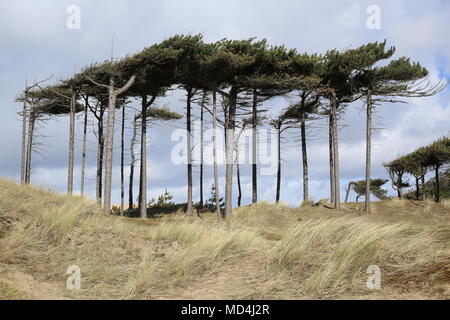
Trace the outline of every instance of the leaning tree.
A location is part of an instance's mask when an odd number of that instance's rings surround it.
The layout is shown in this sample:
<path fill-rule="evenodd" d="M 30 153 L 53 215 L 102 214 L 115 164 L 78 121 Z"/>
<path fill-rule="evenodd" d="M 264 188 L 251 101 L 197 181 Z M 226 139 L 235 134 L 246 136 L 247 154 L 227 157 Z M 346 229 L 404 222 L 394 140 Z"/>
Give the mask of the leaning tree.
<path fill-rule="evenodd" d="M 178 57 L 179 51 L 171 48 L 163 47 L 155 44 L 130 57 L 127 57 L 125 66 L 123 72 L 129 75 L 134 73 L 137 77 L 127 93 L 128 96 L 133 97 L 140 98 L 141 102 L 141 111 L 138 117 L 141 121 L 140 166 L 139 191 L 139 210 L 141 218 L 147 218 L 147 124 L 149 117 L 149 111 L 153 104 L 157 98 L 165 95 L 165 93 L 175 81 L 176 63 Z"/>
<path fill-rule="evenodd" d="M 435 201 L 438 202 L 440 201 L 440 191 L 439 170 L 443 164 L 450 162 L 450 138 L 444 137 L 437 140 L 422 150 L 425 161 L 424 162 L 425 166 L 433 168 L 435 172 L 436 191 L 435 194 Z"/>
<path fill-rule="evenodd" d="M 428 75 L 428 71 L 417 62 L 411 62 L 407 57 L 401 57 L 384 66 L 379 67 L 373 65 L 363 69 L 356 77 L 356 84 L 361 92 L 366 106 L 366 184 L 365 211 L 370 212 L 370 191 L 371 159 L 372 119 L 374 108 L 379 104 L 385 102 L 395 103 L 398 102 L 405 102 L 400 98 L 411 97 L 422 97 L 434 95 L 443 89 L 444 83 L 440 82 L 432 84 L 424 78 Z M 380 51 L 379 55 L 384 58 L 388 58 L 394 53 L 395 49 L 391 48 L 386 51 L 384 49 L 385 41 L 375 46 L 374 50 Z"/>
<path fill-rule="evenodd" d="M 404 180 L 404 176 L 407 172 L 405 160 L 401 157 L 391 161 L 383 164 L 388 172 L 392 184 L 392 188 L 397 191 L 398 199 L 402 199 L 403 194 L 402 193 L 403 188 L 406 188 L 410 186 L 408 182 Z"/>
<path fill-rule="evenodd" d="M 354 49 L 349 49 L 342 52 L 334 49 L 329 51 L 325 54 L 323 63 L 320 68 L 321 86 L 321 95 L 329 100 L 330 104 L 329 108 L 330 126 L 330 144 L 331 148 L 330 157 L 332 160 L 331 189 L 333 190 L 332 198 L 336 209 L 340 209 L 340 174 L 338 136 L 338 113 L 344 109 L 348 104 L 355 101 L 361 97 L 360 89 L 357 85 L 356 78 L 362 70 L 371 66 L 378 61 L 386 58 L 390 56 L 392 52 L 384 50 L 384 43 L 372 42 Z"/>

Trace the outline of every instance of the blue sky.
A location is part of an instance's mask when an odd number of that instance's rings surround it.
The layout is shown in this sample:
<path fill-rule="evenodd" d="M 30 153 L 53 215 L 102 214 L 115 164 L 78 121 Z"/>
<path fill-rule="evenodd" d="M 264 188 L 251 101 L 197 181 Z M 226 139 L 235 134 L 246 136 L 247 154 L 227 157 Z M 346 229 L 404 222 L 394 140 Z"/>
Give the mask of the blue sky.
<path fill-rule="evenodd" d="M 372 41 L 387 39 L 388 44 L 397 47 L 396 57 L 407 56 L 420 62 L 430 70 L 430 79 L 434 81 L 450 74 L 450 43 L 447 38 L 450 27 L 450 3 L 446 1 L 278 1 L 217 1 L 211 0 L 175 1 L 80 1 L 20 0 L 0 3 L 0 106 L 2 113 L 0 120 L 0 147 L 3 152 L 0 158 L 0 175 L 18 180 L 20 161 L 20 123 L 16 113 L 22 107 L 13 100 L 24 87 L 26 77 L 30 81 L 42 79 L 54 74 L 54 79 L 70 77 L 77 70 L 90 63 L 107 59 L 111 50 L 111 39 L 114 38 L 114 56 L 121 57 L 178 33 L 189 34 L 203 33 L 206 41 L 215 41 L 225 37 L 238 39 L 251 37 L 266 38 L 272 44 L 282 44 L 300 51 L 324 53 L 327 49 L 336 48 L 342 50 Z M 408 99 L 407 104 L 383 105 L 377 111 L 377 127 L 384 127 L 375 132 L 373 154 L 373 177 L 388 177 L 381 164 L 448 133 L 450 126 L 449 89 L 436 96 L 422 99 Z M 148 145 L 149 198 L 156 197 L 166 188 L 175 195 L 175 201 L 186 201 L 186 166 L 172 164 L 170 153 L 176 142 L 169 139 L 173 131 L 184 126 L 184 119 L 171 123 L 152 123 Z M 43 157 L 35 155 L 32 182 L 62 192 L 66 189 L 66 177 L 68 122 L 66 117 L 59 117 L 41 125 L 39 131 L 47 137 L 41 150 Z M 364 178 L 364 114 L 361 102 L 356 102 L 349 106 L 341 121 L 340 142 L 342 189 L 348 181 Z M 308 144 L 311 195 L 315 200 L 328 196 L 328 152 L 325 120 L 319 120 L 312 125 Z M 281 198 L 292 206 L 301 202 L 301 150 L 298 142 L 299 130 L 292 130 L 284 137 L 283 152 L 283 169 Z M 89 134 L 87 188 L 92 198 L 95 191 L 95 135 Z M 165 99 L 158 99 L 157 104 L 184 114 L 184 92 L 173 89 Z M 259 198 L 274 201 L 275 176 L 259 177 Z M 376 4 L 381 10 L 381 29 L 373 30 L 366 28 L 367 8 Z M 66 26 L 68 15 L 66 11 L 69 5 L 79 5 L 81 16 L 81 29 L 69 30 Z M 249 203 L 251 195 L 251 166 L 242 165 L 243 203 Z M 81 119 L 77 122 L 75 191 L 79 189 L 79 177 L 81 134 Z M 270 115 L 275 115 L 290 103 L 285 98 L 278 98 L 264 104 Z M 113 201 L 118 204 L 119 161 L 115 157 Z M 212 179 L 212 167 L 205 167 L 205 197 L 208 198 Z M 194 198 L 198 199 L 198 167 L 194 167 Z M 130 107 L 127 124 L 128 130 L 133 111 Z M 194 106 L 194 113 L 198 117 L 198 107 Z"/>

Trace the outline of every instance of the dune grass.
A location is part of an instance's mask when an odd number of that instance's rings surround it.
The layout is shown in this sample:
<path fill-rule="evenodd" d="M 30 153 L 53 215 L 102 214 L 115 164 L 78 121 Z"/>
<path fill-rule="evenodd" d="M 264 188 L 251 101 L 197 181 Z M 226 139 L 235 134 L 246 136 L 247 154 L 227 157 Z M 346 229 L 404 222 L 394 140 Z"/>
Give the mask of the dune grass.
<path fill-rule="evenodd" d="M 373 203 L 374 213 L 370 215 L 361 213 L 360 204 L 348 204 L 339 213 L 322 206 L 315 207 L 307 206 L 293 209 L 281 204 L 275 205 L 264 202 L 236 209 L 232 218 L 220 224 L 216 223 L 214 214 L 204 214 L 201 218 L 189 217 L 176 213 L 146 220 L 125 218 L 103 214 L 94 202 L 82 197 L 61 195 L 42 189 L 19 185 L 7 180 L 0 180 L 0 299 L 84 298 L 88 299 L 219 298 L 268 298 L 273 299 L 338 298 L 427 298 L 450 299 L 450 225 L 449 212 L 446 206 L 425 202 L 390 201 Z M 82 276 L 82 289 L 71 291 L 66 288 L 66 271 L 69 265 L 79 265 Z M 382 271 L 381 290 L 371 291 L 365 286 L 368 265 L 378 265 Z"/>

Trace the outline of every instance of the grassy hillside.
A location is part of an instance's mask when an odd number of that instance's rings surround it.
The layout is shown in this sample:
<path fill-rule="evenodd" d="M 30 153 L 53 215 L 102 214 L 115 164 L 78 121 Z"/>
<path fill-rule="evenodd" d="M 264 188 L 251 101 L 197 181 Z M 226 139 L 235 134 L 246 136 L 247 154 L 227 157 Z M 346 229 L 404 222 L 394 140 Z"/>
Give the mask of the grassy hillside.
<path fill-rule="evenodd" d="M 108 216 L 100 213 L 94 202 L 84 198 L 59 195 L 44 190 L 20 186 L 10 181 L 0 179 L 0 299 L 7 299 L 100 299 L 200 299 L 237 298 L 261 299 L 346 298 L 402 298 L 450 298 L 450 210 L 432 202 L 416 202 L 392 200 L 374 203 L 374 214 L 368 215 L 361 213 L 361 204 L 347 204 L 342 211 L 336 212 L 323 206 L 292 209 L 285 206 L 263 203 L 237 209 L 233 218 L 220 225 L 215 223 L 214 214 L 205 214 L 200 218 L 171 214 L 145 220 Z M 69 265 L 78 265 L 81 270 L 81 291 L 66 289 L 66 271 Z M 381 269 L 381 289 L 373 291 L 366 288 L 366 270 L 369 265 L 378 265 Z"/>

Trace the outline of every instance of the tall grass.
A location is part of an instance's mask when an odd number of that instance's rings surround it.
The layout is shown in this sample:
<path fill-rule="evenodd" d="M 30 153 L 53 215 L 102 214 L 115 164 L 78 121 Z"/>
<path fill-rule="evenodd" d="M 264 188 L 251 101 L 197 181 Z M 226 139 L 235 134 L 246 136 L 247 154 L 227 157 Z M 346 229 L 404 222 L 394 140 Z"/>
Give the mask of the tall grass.
<path fill-rule="evenodd" d="M 105 215 L 97 207 L 96 203 L 83 197 L 59 195 L 44 189 L 18 185 L 8 180 L 0 180 L 0 298 L 44 298 L 45 294 L 38 287 L 23 293 L 22 289 L 41 284 L 62 298 L 112 298 L 123 299 L 192 297 L 187 294 L 192 291 L 202 298 L 278 298 L 407 297 L 450 297 L 450 236 L 449 211 L 443 206 L 435 203 L 385 202 L 374 203 L 374 215 L 364 215 L 349 205 L 339 213 L 322 206 L 314 207 L 290 208 L 282 204 L 275 205 L 264 202 L 236 209 L 232 218 L 220 224 L 216 223 L 214 214 L 204 214 L 202 218 L 186 217 L 180 213 L 144 220 Z M 369 265 L 378 265 L 382 272 L 382 289 L 377 293 L 369 292 L 365 286 L 366 270 Z M 82 291 L 68 291 L 65 287 L 67 266 L 75 264 L 80 267 L 82 275 Z M 10 280 L 26 281 L 31 276 L 34 282 L 20 284 Z"/>
<path fill-rule="evenodd" d="M 333 219 L 320 219 L 304 222 L 292 227 L 273 249 L 268 258 L 269 267 L 276 272 L 287 272 L 298 281 L 297 292 L 302 295 L 323 296 L 334 296 L 340 294 L 360 294 L 366 292 L 364 283 L 367 278 L 366 271 L 370 264 L 381 267 L 383 286 L 408 290 L 409 286 L 421 287 L 439 291 L 447 291 L 450 278 L 450 230 L 448 226 L 424 226 L 408 223 L 393 223 L 388 224 L 371 221 L 365 217 L 340 217 Z"/>

